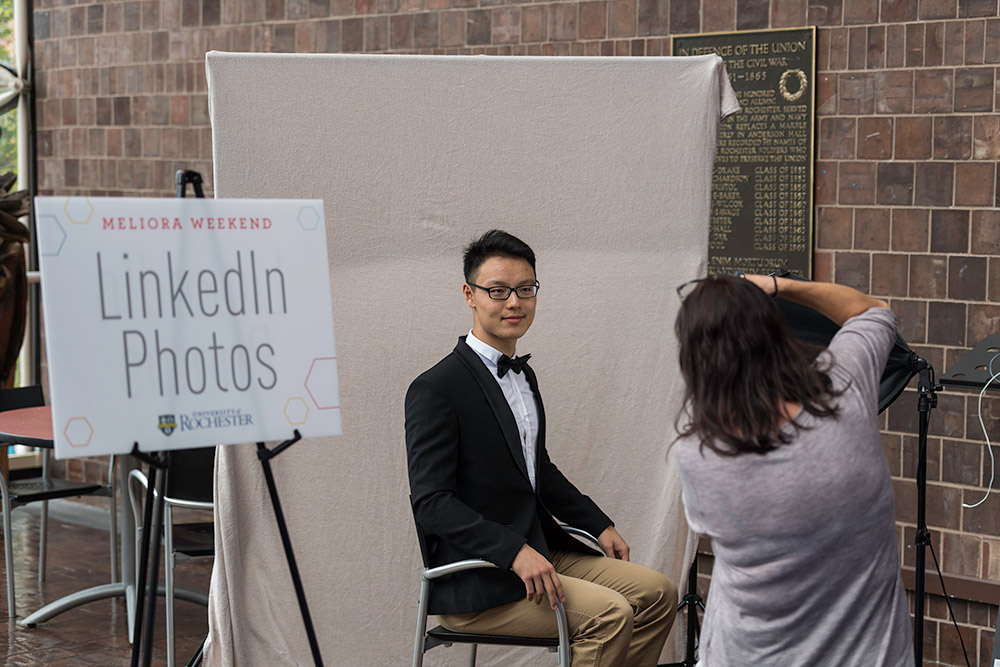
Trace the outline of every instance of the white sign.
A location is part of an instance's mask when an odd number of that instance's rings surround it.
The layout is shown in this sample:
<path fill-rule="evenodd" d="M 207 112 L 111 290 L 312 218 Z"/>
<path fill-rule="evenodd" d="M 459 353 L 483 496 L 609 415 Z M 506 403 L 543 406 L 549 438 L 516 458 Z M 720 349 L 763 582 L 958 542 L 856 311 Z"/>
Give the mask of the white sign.
<path fill-rule="evenodd" d="M 290 438 L 295 428 L 305 437 L 340 434 L 341 419 L 323 203 L 318 200 L 258 200 L 71 198 L 40 197 L 35 204 L 56 457 L 61 458 L 129 452 L 135 442 L 141 450 L 152 451 Z"/>

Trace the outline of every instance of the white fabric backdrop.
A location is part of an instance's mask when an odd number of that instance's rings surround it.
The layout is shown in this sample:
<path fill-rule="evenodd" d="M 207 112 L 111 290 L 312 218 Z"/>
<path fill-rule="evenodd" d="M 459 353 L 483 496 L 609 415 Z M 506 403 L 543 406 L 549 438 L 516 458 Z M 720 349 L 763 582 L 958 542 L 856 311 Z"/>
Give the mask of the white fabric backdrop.
<path fill-rule="evenodd" d="M 344 434 L 340 437 L 300 442 L 272 462 L 325 662 L 334 666 L 409 664 L 421 567 L 408 502 L 403 429 L 403 397 L 410 380 L 448 353 L 472 322 L 460 292 L 462 246 L 487 229 L 498 226 L 523 238 L 536 250 L 541 288 L 535 324 L 518 349 L 532 353 L 546 407 L 550 455 L 563 471 L 610 514 L 632 547 L 634 559 L 667 573 L 682 587 L 693 544 L 683 519 L 678 478 L 666 455 L 681 390 L 672 325 L 677 306 L 674 286 L 705 271 L 712 167 L 718 121 L 739 108 L 719 58 L 542 58 L 228 54 L 208 54 L 216 197 L 318 197 L 325 201 Z M 254 448 L 248 445 L 220 448 L 216 476 L 217 554 L 211 592 L 208 665 L 311 665 L 305 634 Z M 537 651 L 499 652 L 486 649 L 479 664 L 551 664 L 551 655 Z M 440 648 L 428 654 L 428 665 L 461 665 L 466 651 Z M 683 619 L 672 636 L 683 638 Z"/>

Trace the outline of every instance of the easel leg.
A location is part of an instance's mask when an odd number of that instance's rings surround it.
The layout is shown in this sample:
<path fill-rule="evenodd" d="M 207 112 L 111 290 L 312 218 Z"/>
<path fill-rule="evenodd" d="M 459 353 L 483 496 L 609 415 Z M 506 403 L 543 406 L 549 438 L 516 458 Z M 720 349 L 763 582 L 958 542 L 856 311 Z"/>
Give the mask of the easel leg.
<path fill-rule="evenodd" d="M 140 558 L 137 567 L 138 578 L 134 630 L 132 641 L 131 667 L 138 667 L 140 652 L 143 652 L 143 667 L 149 667 L 151 660 L 153 630 L 155 622 L 155 611 L 162 529 L 162 522 L 166 484 L 166 459 L 162 456 L 149 456 L 139 452 L 137 443 L 133 450 L 132 455 L 148 463 L 150 467 L 144 511 L 143 529 Z M 150 568 L 150 549 L 152 549 L 152 563 Z M 154 504 L 156 520 L 154 524 Z"/>
<path fill-rule="evenodd" d="M 284 442 L 273 450 L 268 450 L 262 442 L 257 443 L 258 453 L 262 466 L 288 564 L 315 666 L 322 667 L 323 663 L 301 580 L 272 472 L 270 466 L 270 459 L 301 438 L 296 430 L 295 437 L 291 440 Z"/>
<path fill-rule="evenodd" d="M 165 467 L 157 471 L 159 479 L 157 486 L 159 490 L 156 501 L 155 518 L 150 532 L 152 541 L 149 586 L 146 603 L 145 626 L 143 630 L 143 667 L 151 667 L 152 645 L 155 623 L 159 569 L 160 565 L 161 547 L 167 476 L 167 469 Z"/>

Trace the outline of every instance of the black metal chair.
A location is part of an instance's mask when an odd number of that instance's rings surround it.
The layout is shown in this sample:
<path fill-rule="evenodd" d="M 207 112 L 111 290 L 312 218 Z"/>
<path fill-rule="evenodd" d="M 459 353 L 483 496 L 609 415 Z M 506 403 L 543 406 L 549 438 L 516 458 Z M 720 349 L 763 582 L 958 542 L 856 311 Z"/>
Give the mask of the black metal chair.
<path fill-rule="evenodd" d="M 46 568 L 48 510 L 48 500 L 88 495 L 99 495 L 110 497 L 109 527 L 112 583 L 118 580 L 117 552 L 117 495 L 115 479 L 115 457 L 110 458 L 108 484 L 79 482 L 49 477 L 49 463 L 52 449 L 43 449 L 42 476 L 8 481 L 0 474 L 0 495 L 2 502 L 8 609 L 9 618 L 16 619 L 15 587 L 12 542 L 11 512 L 14 508 L 37 502 L 42 502 L 40 529 L 38 574 L 39 582 L 45 581 Z M 0 390 L 0 412 L 44 405 L 44 397 L 40 385 Z"/>
<path fill-rule="evenodd" d="M 558 633 L 556 637 L 549 638 L 454 632 L 439 625 L 427 630 L 427 609 L 432 582 L 438 578 L 462 571 L 481 568 L 497 568 L 495 564 L 479 559 L 469 559 L 435 567 L 429 567 L 427 538 L 421 525 L 414 521 L 424 567 L 421 579 L 421 588 L 418 606 L 418 620 L 414 646 L 413 667 L 422 667 L 424 653 L 437 646 L 450 646 L 457 643 L 469 645 L 468 666 L 475 667 L 478 645 L 523 646 L 544 648 L 556 653 L 559 667 L 570 667 L 571 651 L 565 611 L 561 603 L 557 602 L 556 614 Z M 568 526 L 561 526 L 566 532 L 591 543 L 600 551 L 600 547 L 595 537 L 583 530 Z"/>
<path fill-rule="evenodd" d="M 168 462 L 167 489 L 164 499 L 164 553 L 166 561 L 163 589 L 166 605 L 167 667 L 175 667 L 174 600 L 176 596 L 207 607 L 208 601 L 205 593 L 174 587 L 174 566 L 192 560 L 214 556 L 214 522 L 174 523 L 172 509 L 179 508 L 213 511 L 213 492 L 215 447 L 170 451 Z M 148 483 L 147 477 L 140 471 L 133 469 L 130 473 L 128 493 L 136 519 L 136 548 L 138 553 L 143 528 L 141 524 L 143 493 Z"/>

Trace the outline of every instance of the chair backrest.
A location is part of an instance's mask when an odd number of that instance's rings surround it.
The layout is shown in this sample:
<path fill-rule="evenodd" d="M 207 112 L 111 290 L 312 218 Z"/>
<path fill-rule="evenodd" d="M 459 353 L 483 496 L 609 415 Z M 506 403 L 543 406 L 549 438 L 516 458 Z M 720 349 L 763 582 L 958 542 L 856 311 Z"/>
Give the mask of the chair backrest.
<path fill-rule="evenodd" d="M 167 485 L 167 497 L 176 499 L 203 502 L 213 502 L 214 465 L 215 459 L 215 447 L 171 451 L 169 455 Z"/>
<path fill-rule="evenodd" d="M 18 388 L 0 389 L 0 412 L 30 407 L 44 406 L 44 398 L 41 385 L 33 385 L 26 387 Z"/>

